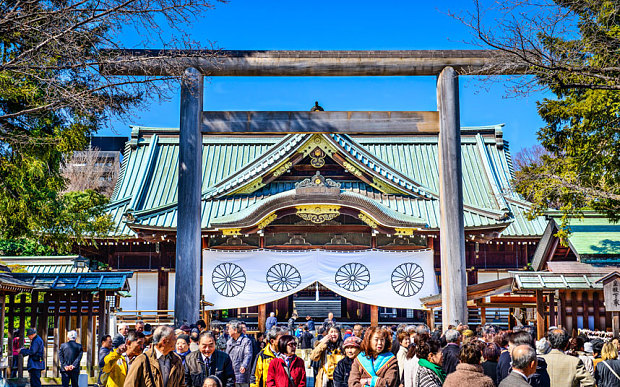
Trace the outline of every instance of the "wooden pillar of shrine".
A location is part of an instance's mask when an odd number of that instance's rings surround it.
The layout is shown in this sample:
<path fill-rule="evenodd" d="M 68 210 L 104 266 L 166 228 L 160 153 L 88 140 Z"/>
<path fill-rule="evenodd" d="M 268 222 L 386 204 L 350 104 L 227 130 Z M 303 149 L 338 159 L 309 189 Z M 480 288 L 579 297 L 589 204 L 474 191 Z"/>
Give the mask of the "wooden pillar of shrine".
<path fill-rule="evenodd" d="M 537 335 L 537 340 L 540 340 L 545 334 L 546 329 L 545 308 L 545 304 L 542 290 L 536 290 L 536 313 Z"/>
<path fill-rule="evenodd" d="M 370 308 L 370 325 L 374 327 L 378 326 L 379 324 L 379 311 L 378 309 L 379 307 L 375 305 L 371 305 Z"/>
<path fill-rule="evenodd" d="M 434 328 L 435 324 L 434 309 L 432 308 L 427 311 L 426 310 L 427 316 L 427 324 L 431 330 Z"/>
<path fill-rule="evenodd" d="M 267 305 L 265 304 L 260 304 L 258 307 L 258 328 L 259 332 L 265 332 L 266 328 L 267 309 Z"/>

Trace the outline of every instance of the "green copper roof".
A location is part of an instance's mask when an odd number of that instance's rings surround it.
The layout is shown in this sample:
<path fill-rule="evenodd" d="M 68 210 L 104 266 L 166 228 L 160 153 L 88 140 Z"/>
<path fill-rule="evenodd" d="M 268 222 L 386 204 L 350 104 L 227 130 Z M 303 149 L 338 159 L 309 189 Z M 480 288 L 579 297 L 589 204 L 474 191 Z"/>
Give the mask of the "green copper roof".
<path fill-rule="evenodd" d="M 620 260 L 620 223 L 613 223 L 603 217 L 593 217 L 587 216 L 581 219 L 571 219 L 570 224 L 571 233 L 569 236 L 569 244 L 581 259 L 581 262 L 596 263 L 598 259 L 602 259 L 606 263 L 610 263 L 611 256 L 616 256 L 616 260 Z"/>
<path fill-rule="evenodd" d="M 547 272 L 528 272 L 522 271 L 520 272 L 510 272 L 514 279 L 513 287 L 517 290 L 545 290 L 568 289 L 603 289 L 603 284 L 596 282 L 603 276 L 599 274 L 594 275 L 590 274 L 562 274 Z"/>
<path fill-rule="evenodd" d="M 351 176 L 351 181 L 340 181 L 341 189 L 365 196 L 404 218 L 417 218 L 425 221 L 429 229 L 439 229 L 438 175 L 438 147 L 436 135 L 378 137 L 325 134 L 325 140 L 344 153 L 349 160 L 401 193 L 382 192 Z M 135 233 L 132 228 L 173 230 L 176 226 L 178 143 L 178 130 L 134 127 L 131 141 L 127 144 L 120 176 L 108 209 L 116 225 L 111 237 L 133 237 Z M 235 194 L 236 190 L 276 167 L 302 145 L 309 135 L 203 136 L 203 176 L 202 227 L 208 230 L 213 219 L 234 215 L 276 194 L 294 189 L 294 182 L 271 182 L 247 194 Z M 462 129 L 462 150 L 465 228 L 505 228 L 501 235 L 508 237 L 536 237 L 542 234 L 546 224 L 542 218 L 529 222 L 524 215 L 530 205 L 517 195 L 510 184 L 513 172 L 508 146 L 501 136 L 501 126 Z"/>

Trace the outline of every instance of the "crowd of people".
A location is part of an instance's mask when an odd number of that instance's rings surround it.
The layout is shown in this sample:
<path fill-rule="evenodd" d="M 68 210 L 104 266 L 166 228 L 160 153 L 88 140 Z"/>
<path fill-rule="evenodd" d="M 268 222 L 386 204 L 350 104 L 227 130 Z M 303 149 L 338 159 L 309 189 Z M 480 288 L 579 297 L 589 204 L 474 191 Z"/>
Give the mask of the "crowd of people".
<path fill-rule="evenodd" d="M 296 316 L 281 326 L 271 314 L 267 332 L 248 336 L 246 323 L 235 320 L 209 330 L 203 320 L 174 329 L 168 326 L 152 327 L 139 321 L 133 329 L 121 324 L 115 337 L 102 337 L 99 358 L 99 386 L 119 387 L 306 387 L 306 371 L 312 369 L 315 387 L 446 387 L 581 386 L 620 387 L 620 342 L 617 338 L 582 335 L 571 337 L 564 329 L 552 327 L 543 339 L 536 341 L 533 327 L 526 326 L 504 331 L 490 324 L 471 331 L 467 325 L 450 326 L 443 332 L 438 328 L 432 330 L 425 325 L 407 325 L 363 328 L 359 323 L 351 329 L 342 329 L 331 314 L 320 326 L 307 316 L 305 324 L 295 324 Z M 75 341 L 77 334 L 72 330 L 59 352 L 63 386 L 77 387 L 82 348 Z M 36 340 L 36 331 L 28 330 L 31 348 L 20 348 L 21 353 L 30 357 L 31 386 L 41 386 L 37 376 L 37 352 L 42 344 Z"/>

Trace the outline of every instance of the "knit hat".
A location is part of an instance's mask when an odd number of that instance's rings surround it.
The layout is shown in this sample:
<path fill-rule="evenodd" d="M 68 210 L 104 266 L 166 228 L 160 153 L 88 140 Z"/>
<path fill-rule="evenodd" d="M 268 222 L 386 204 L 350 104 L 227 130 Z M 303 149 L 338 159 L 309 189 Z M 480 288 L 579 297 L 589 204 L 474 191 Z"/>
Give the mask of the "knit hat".
<path fill-rule="evenodd" d="M 359 338 L 354 336 L 350 336 L 344 341 L 343 348 L 349 347 L 353 347 L 360 348 L 360 345 L 362 340 Z"/>

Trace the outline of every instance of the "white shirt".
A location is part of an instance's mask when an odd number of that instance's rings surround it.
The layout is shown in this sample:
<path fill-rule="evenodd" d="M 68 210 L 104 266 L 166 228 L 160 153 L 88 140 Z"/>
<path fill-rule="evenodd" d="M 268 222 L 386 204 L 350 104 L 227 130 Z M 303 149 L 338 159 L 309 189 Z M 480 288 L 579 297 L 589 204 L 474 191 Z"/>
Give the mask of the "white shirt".
<path fill-rule="evenodd" d="M 419 367 L 417 355 L 415 355 L 410 359 L 406 359 L 404 364 L 403 377 L 403 383 L 405 387 L 415 387 L 415 380 L 418 368 Z"/>
<path fill-rule="evenodd" d="M 156 358 L 159 360 L 160 357 L 163 356 L 163 353 L 158 350 L 157 347 L 153 346 L 154 349 L 156 354 Z"/>

